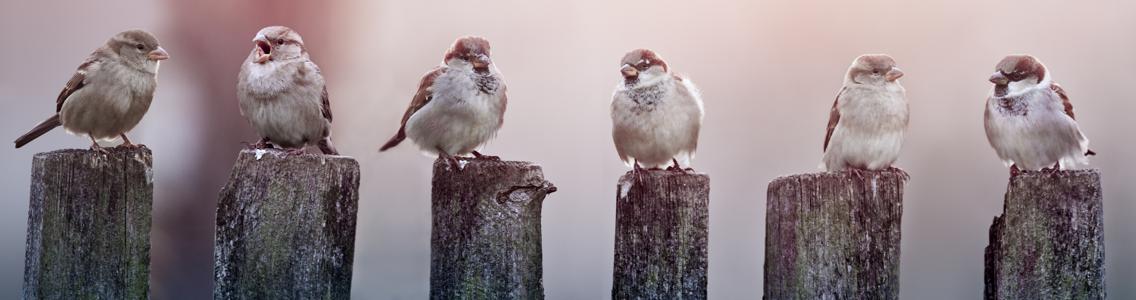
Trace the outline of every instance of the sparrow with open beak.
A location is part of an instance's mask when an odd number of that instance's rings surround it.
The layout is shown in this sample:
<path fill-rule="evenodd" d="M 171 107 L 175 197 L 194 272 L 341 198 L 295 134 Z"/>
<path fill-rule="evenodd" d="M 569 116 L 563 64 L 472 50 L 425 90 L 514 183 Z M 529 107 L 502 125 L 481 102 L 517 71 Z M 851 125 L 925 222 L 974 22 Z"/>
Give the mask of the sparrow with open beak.
<path fill-rule="evenodd" d="M 104 151 L 98 144 L 98 140 L 110 140 L 121 137 L 125 147 L 136 146 L 124 135 L 138 124 L 150 106 L 157 84 L 156 78 L 160 62 L 169 58 L 169 54 L 160 46 L 158 40 L 150 33 L 140 30 L 131 30 L 116 34 L 101 47 L 95 50 L 79 67 L 57 98 L 56 114 L 39 124 L 15 141 L 17 149 L 58 126 L 63 126 L 66 131 L 78 135 L 87 135 L 91 140 L 93 150 Z"/>
<path fill-rule="evenodd" d="M 241 68 L 237 89 L 241 112 L 261 137 L 255 148 L 266 148 L 269 143 L 285 148 L 294 153 L 302 153 L 307 145 L 316 144 L 324 154 L 339 155 L 330 140 L 332 116 L 329 99 L 324 79 L 318 66 L 310 60 L 301 37 L 296 31 L 284 26 L 272 26 L 261 29 L 253 39 L 254 47 Z"/>
<path fill-rule="evenodd" d="M 1022 167 L 1027 170 L 1037 170 L 1052 166 L 1052 170 L 1080 167 L 1088 164 L 1087 156 L 1096 154 L 1088 148 L 1089 141 L 1080 130 L 1074 116 L 1072 105 L 1064 90 L 1052 80 L 1052 75 L 1040 61 L 1030 55 L 1011 55 L 1006 57 L 996 66 L 996 70 L 989 80 L 995 85 L 986 103 L 984 123 L 988 141 L 1005 164 L 1010 167 L 1012 175 L 1017 175 Z"/>
<path fill-rule="evenodd" d="M 427 153 L 453 160 L 455 155 L 472 154 L 476 157 L 496 158 L 482 155 L 477 150 L 495 136 L 502 125 L 507 103 L 505 80 L 490 58 L 490 44 L 485 38 L 468 36 L 458 39 L 445 55 L 442 64 L 424 75 L 403 117 L 398 131 L 379 151 L 384 151 L 396 146 L 408 137 Z"/>
<path fill-rule="evenodd" d="M 824 142 L 822 168 L 832 172 L 850 168 L 856 170 L 878 170 L 890 167 L 897 159 L 900 153 L 909 120 L 908 103 L 905 97 L 905 90 L 897 80 L 905 74 L 896 65 L 894 59 L 887 55 L 863 55 L 856 58 L 846 73 L 843 86 L 837 96 L 831 109 Z"/>
<path fill-rule="evenodd" d="M 688 167 L 696 151 L 700 129 L 704 115 L 703 102 L 699 91 L 690 79 L 672 73 L 667 63 L 656 53 L 647 49 L 637 49 L 628 53 L 622 58 L 620 71 L 623 77 L 613 93 L 611 105 L 611 115 L 613 123 L 612 135 L 619 158 L 636 170 L 643 168 L 658 168 L 669 165 L 671 170 L 683 170 L 684 166 Z"/>

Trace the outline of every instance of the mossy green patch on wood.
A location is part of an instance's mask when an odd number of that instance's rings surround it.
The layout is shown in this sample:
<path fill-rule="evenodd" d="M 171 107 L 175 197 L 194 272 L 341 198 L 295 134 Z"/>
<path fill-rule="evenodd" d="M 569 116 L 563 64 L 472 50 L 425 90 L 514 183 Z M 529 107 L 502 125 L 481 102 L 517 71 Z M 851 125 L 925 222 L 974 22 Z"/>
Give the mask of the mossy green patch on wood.
<path fill-rule="evenodd" d="M 33 160 L 23 295 L 26 299 L 147 299 L 149 295 L 150 236 L 153 189 L 152 182 L 152 155 L 149 149 L 142 148 L 109 148 L 107 153 L 85 150 L 63 150 L 36 154 Z"/>
<path fill-rule="evenodd" d="M 985 285 L 984 294 L 986 299 L 1104 299 L 1104 255 L 1102 198 L 1099 170 L 1074 170 L 1073 171 L 1041 172 L 1028 171 L 1011 178 L 1004 200 L 1004 214 L 995 218 L 990 230 L 990 240 L 985 252 Z"/>
<path fill-rule="evenodd" d="M 709 175 L 699 173 L 663 170 L 630 171 L 619 179 L 616 192 L 616 219 L 612 299 L 707 299 L 709 218 Z"/>
<path fill-rule="evenodd" d="M 908 176 L 897 168 L 879 171 L 835 172 L 797 175 L 779 178 L 769 184 L 766 211 L 766 246 L 764 272 L 764 298 L 769 299 L 811 299 L 824 298 L 847 299 L 896 299 L 898 295 L 900 241 L 903 189 Z"/>
<path fill-rule="evenodd" d="M 540 166 L 525 162 L 462 158 L 456 166 L 443 159 L 435 160 L 432 188 L 432 206 L 430 299 L 543 299 L 541 225 L 542 204 L 546 196 L 556 190 L 552 183 L 545 180 Z"/>
<path fill-rule="evenodd" d="M 272 150 L 245 150 L 240 153 L 229 182 L 222 190 L 217 212 L 217 233 L 215 247 L 215 272 L 214 297 L 221 299 L 348 299 L 350 295 L 360 173 L 358 163 L 349 157 L 314 155 L 292 155 Z"/>

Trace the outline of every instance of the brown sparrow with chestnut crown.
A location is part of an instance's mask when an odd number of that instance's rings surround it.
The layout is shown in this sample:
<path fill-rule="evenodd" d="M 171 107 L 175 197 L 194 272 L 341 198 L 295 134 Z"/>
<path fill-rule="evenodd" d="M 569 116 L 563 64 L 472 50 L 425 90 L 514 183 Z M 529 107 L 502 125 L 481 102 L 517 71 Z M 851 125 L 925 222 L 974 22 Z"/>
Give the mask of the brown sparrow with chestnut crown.
<path fill-rule="evenodd" d="M 832 106 L 824 143 L 824 151 L 821 167 L 828 171 L 837 171 L 849 168 L 856 170 L 878 170 L 890 167 L 898 159 L 909 120 L 908 102 L 905 97 L 905 90 L 898 81 L 904 74 L 889 55 L 863 55 L 856 58 L 847 71 L 844 79 L 844 83 Z"/>
<path fill-rule="evenodd" d="M 408 136 L 426 153 L 453 160 L 453 156 L 470 153 L 477 157 L 496 158 L 482 155 L 477 150 L 497 134 L 502 125 L 507 103 L 505 80 L 490 58 L 490 44 L 485 38 L 468 36 L 459 38 L 447 52 L 441 65 L 426 73 L 421 80 L 419 86 L 402 118 L 399 130 L 379 151 L 384 151 L 396 146 Z"/>
<path fill-rule="evenodd" d="M 93 143 L 91 148 L 98 151 L 105 151 L 98 145 L 97 140 L 111 140 L 118 137 L 123 139 L 123 146 L 131 147 L 135 146 L 124 134 L 138 124 L 150 106 L 157 84 L 156 78 L 160 62 L 170 57 L 152 34 L 141 30 L 131 30 L 118 33 L 91 54 L 79 67 L 57 98 L 56 114 L 39 124 L 15 141 L 17 149 L 58 126 L 62 126 L 69 133 L 88 136 Z"/>
<path fill-rule="evenodd" d="M 637 49 L 626 54 L 621 61 L 622 80 L 616 87 L 612 97 L 611 114 L 613 125 L 612 135 L 619 158 L 639 171 L 641 167 L 654 168 L 670 165 L 668 169 L 683 170 L 683 166 L 689 166 L 697 147 L 699 132 L 704 114 L 703 103 L 700 93 L 691 80 L 672 73 L 667 64 L 659 55 L 649 49 Z"/>
<path fill-rule="evenodd" d="M 1017 175 L 1020 167 L 1027 170 L 1037 170 L 1052 166 L 1054 170 L 1080 167 L 1088 164 L 1087 156 L 1096 154 L 1087 147 L 1089 142 L 1079 128 L 1074 118 L 1073 107 L 1064 90 L 1052 80 L 1052 75 L 1040 61 L 1029 55 L 1009 55 L 998 64 L 995 73 L 988 79 L 995 85 L 986 103 L 984 123 L 988 141 L 1005 164 L 1011 167 L 1011 175 Z"/>
<path fill-rule="evenodd" d="M 265 148 L 269 143 L 285 148 L 294 153 L 302 153 L 306 145 L 316 144 L 324 154 L 339 155 L 330 139 L 332 116 L 329 99 L 324 79 L 318 66 L 310 60 L 301 36 L 292 29 L 282 26 L 272 26 L 261 29 L 253 39 L 254 47 L 241 67 L 237 89 L 241 112 L 261 137 L 255 148 Z"/>

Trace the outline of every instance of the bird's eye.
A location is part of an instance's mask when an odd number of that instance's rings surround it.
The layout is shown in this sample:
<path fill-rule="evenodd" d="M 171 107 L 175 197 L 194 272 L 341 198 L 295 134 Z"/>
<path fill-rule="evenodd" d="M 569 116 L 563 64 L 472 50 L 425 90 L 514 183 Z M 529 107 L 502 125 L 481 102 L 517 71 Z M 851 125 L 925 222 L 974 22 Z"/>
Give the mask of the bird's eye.
<path fill-rule="evenodd" d="M 145 46 L 142 44 L 137 44 L 136 47 L 139 50 L 144 50 Z"/>

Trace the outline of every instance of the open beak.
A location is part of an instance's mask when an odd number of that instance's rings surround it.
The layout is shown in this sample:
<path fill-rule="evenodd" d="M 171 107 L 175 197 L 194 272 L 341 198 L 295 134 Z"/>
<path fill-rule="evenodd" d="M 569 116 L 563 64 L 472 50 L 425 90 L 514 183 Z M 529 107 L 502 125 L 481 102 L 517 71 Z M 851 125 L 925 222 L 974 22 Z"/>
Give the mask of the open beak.
<path fill-rule="evenodd" d="M 255 51 L 256 55 L 255 62 L 259 64 L 263 64 L 271 59 L 272 48 L 268 41 L 262 38 L 259 38 L 254 40 L 256 47 Z"/>
<path fill-rule="evenodd" d="M 169 55 L 162 47 L 158 47 L 158 48 L 148 53 L 148 59 L 154 61 L 159 61 L 169 59 Z"/>
<path fill-rule="evenodd" d="M 1007 77 L 1000 72 L 995 72 L 989 79 L 989 81 L 997 85 L 1007 85 L 1009 81 Z"/>
<path fill-rule="evenodd" d="M 893 82 L 905 75 L 904 74 L 901 69 L 897 68 L 898 67 L 893 67 L 892 69 L 888 71 L 885 75 L 886 80 L 890 82 Z"/>
<path fill-rule="evenodd" d="M 635 68 L 631 66 L 627 65 L 621 69 L 622 76 L 626 79 L 633 79 L 638 77 L 639 71 Z"/>

